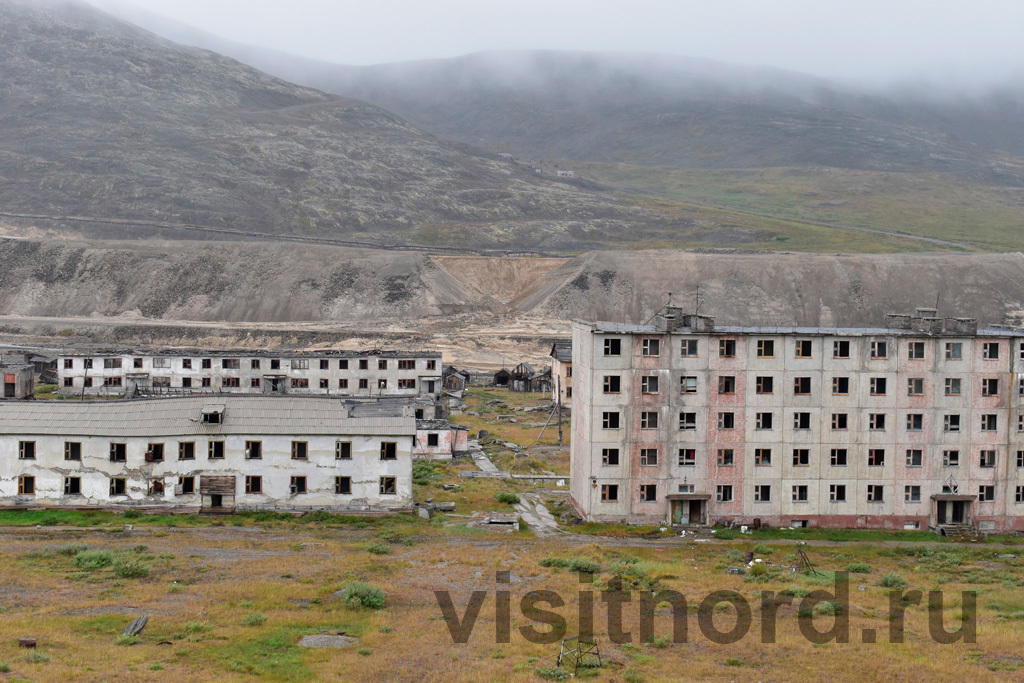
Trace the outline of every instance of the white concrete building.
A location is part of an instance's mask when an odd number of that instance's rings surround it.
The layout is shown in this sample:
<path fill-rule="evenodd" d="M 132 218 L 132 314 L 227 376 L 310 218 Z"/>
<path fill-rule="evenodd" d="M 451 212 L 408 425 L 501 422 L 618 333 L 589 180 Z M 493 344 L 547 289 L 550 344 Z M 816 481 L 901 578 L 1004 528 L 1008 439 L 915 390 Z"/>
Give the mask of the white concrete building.
<path fill-rule="evenodd" d="M 137 392 L 186 394 L 206 392 L 357 396 L 428 396 L 439 399 L 442 389 L 440 352 L 387 351 L 363 352 L 342 350 L 269 352 L 246 350 L 169 349 L 142 351 L 84 351 L 60 355 L 57 360 L 58 392 L 98 395 L 132 395 Z"/>
<path fill-rule="evenodd" d="M 195 397 L 102 401 L 0 401 L 0 505 L 24 507 L 76 506 L 169 508 L 184 510 L 239 509 L 391 511 L 413 507 L 411 473 L 416 424 L 413 414 L 397 417 L 352 417 L 342 401 L 320 397 L 285 397 L 232 395 L 220 397 Z"/>
<path fill-rule="evenodd" d="M 552 361 L 552 394 L 553 402 L 570 405 L 572 397 L 572 341 L 568 341 L 560 341 L 553 344 L 550 354 Z"/>

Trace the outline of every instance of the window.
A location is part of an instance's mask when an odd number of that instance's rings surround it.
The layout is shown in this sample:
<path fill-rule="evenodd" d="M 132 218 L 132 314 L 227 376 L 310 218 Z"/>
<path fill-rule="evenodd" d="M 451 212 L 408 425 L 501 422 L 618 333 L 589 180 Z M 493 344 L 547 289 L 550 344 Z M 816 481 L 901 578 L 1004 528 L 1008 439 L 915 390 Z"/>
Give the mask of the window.
<path fill-rule="evenodd" d="M 359 369 L 362 370 L 367 370 L 369 366 L 368 365 L 368 359 L 360 359 L 359 362 Z"/>
<path fill-rule="evenodd" d="M 35 495 L 35 477 L 30 475 L 23 475 L 18 477 L 18 495 Z"/>
<path fill-rule="evenodd" d="M 944 416 L 944 432 L 960 432 L 960 415 L 948 414 Z"/>
<path fill-rule="evenodd" d="M 397 385 L 399 389 L 416 389 L 416 379 L 406 378 L 408 379 L 397 379 Z M 383 386 L 380 388 L 384 388 Z"/>
<path fill-rule="evenodd" d="M 908 357 L 911 359 L 925 359 L 925 342 L 909 342 L 908 347 Z"/>
<path fill-rule="evenodd" d="M 368 389 L 368 379 L 364 378 L 360 379 L 359 380 L 359 389 Z"/>
<path fill-rule="evenodd" d="M 655 448 L 643 448 L 640 452 L 640 462 L 641 466 L 656 466 L 658 463 L 658 450 Z"/>
<path fill-rule="evenodd" d="M 832 393 L 835 395 L 845 395 L 849 393 L 849 377 L 832 377 Z"/>
<path fill-rule="evenodd" d="M 280 359 L 275 358 L 270 360 L 270 369 L 273 370 L 279 370 L 280 368 L 280 363 L 281 363 Z"/>
<path fill-rule="evenodd" d="M 222 421 L 222 413 L 217 409 L 214 409 L 203 412 L 201 420 L 203 424 L 220 424 Z"/>
<path fill-rule="evenodd" d="M 208 459 L 224 459 L 224 441 L 210 441 L 208 444 Z"/>
<path fill-rule="evenodd" d="M 719 376 L 718 380 L 718 394 L 731 394 L 735 392 L 736 383 L 734 376 Z"/>
<path fill-rule="evenodd" d="M 163 495 L 165 489 L 164 484 L 164 480 L 160 478 L 156 478 L 148 480 L 147 495 Z"/>
<path fill-rule="evenodd" d="M 398 370 L 415 370 L 415 360 L 410 360 L 406 359 L 404 360 L 398 360 Z"/>
<path fill-rule="evenodd" d="M 211 387 L 211 378 L 207 377 L 203 377 L 202 379 L 201 377 L 201 386 L 205 388 L 207 388 Z"/>
<path fill-rule="evenodd" d="M 923 378 L 908 378 L 908 388 L 907 393 L 909 396 L 924 395 L 924 382 Z"/>
<path fill-rule="evenodd" d="M 1024 431 L 1024 413 L 1020 413 L 1018 416 L 1018 424 L 1017 431 L 1020 432 Z"/>
<path fill-rule="evenodd" d="M 881 485 L 873 485 L 869 484 L 867 487 L 867 501 L 870 502 L 878 502 L 876 503 L 884 502 L 884 487 Z"/>
<path fill-rule="evenodd" d="M 618 485 L 612 484 L 601 485 L 601 502 L 614 502 L 618 500 Z"/>
<path fill-rule="evenodd" d="M 388 361 L 385 359 L 379 359 L 378 362 L 378 369 L 381 370 L 386 370 L 388 367 Z"/>
<path fill-rule="evenodd" d="M 811 377 L 796 377 L 794 380 L 794 395 L 807 395 L 811 394 Z"/>
<path fill-rule="evenodd" d="M 731 358 L 736 356 L 736 340 L 730 339 L 721 339 L 719 342 L 719 356 L 723 358 Z"/>
<path fill-rule="evenodd" d="M 305 370 L 309 369 L 309 359 L 292 359 L 290 362 L 291 369 L 296 370 Z"/>
<path fill-rule="evenodd" d="M 848 453 L 847 449 L 831 449 L 830 456 L 830 462 L 831 466 L 840 466 L 844 467 L 847 466 L 848 457 Z"/>
<path fill-rule="evenodd" d="M 872 341 L 870 344 L 870 357 L 875 360 L 880 359 L 887 359 L 887 341 Z"/>
<path fill-rule="evenodd" d="M 691 466 L 695 466 L 696 457 L 696 453 L 695 449 L 684 449 L 680 448 L 678 452 L 678 465 L 687 467 Z"/>
<path fill-rule="evenodd" d="M 999 393 L 999 380 L 995 378 L 982 379 L 982 396 L 997 396 Z"/>
<path fill-rule="evenodd" d="M 83 381 L 83 386 L 87 388 L 89 388 L 93 387 L 93 378 L 91 377 L 85 377 Z"/>
<path fill-rule="evenodd" d="M 800 467 L 805 466 L 809 466 L 809 456 L 810 452 L 809 449 L 793 449 L 792 456 L 792 465 Z"/>
<path fill-rule="evenodd" d="M 152 377 L 152 386 L 155 387 L 167 388 L 171 387 L 171 377 L 167 376 L 162 377 L 158 377 L 154 376 L 156 377 Z"/>
<path fill-rule="evenodd" d="M 604 356 L 621 356 L 621 339 L 611 339 L 605 338 L 603 346 Z"/>
<path fill-rule="evenodd" d="M 909 485 L 905 487 L 905 502 L 921 502 L 921 487 L 918 485 Z"/>
<path fill-rule="evenodd" d="M 720 412 L 718 415 L 718 430 L 735 429 L 735 415 L 731 412 Z"/>
<path fill-rule="evenodd" d="M 122 377 L 103 377 L 103 386 L 108 387 L 118 387 L 122 386 Z"/>
<path fill-rule="evenodd" d="M 292 476 L 290 479 L 290 494 L 303 494 L 307 493 L 307 480 L 305 476 Z"/>
<path fill-rule="evenodd" d="M 145 460 L 148 462 L 162 462 L 164 459 L 164 443 L 149 443 L 147 446 L 147 450 L 145 456 Z"/>
<path fill-rule="evenodd" d="M 906 467 L 921 467 L 923 464 L 923 451 L 920 449 L 906 449 Z"/>
<path fill-rule="evenodd" d="M 178 460 L 195 460 L 195 442 L 180 442 L 178 445 Z"/>
<path fill-rule="evenodd" d="M 1016 466 L 1019 468 L 1024 468 L 1024 450 L 1018 450 L 1016 453 Z"/>
<path fill-rule="evenodd" d="M 979 487 L 978 502 L 993 502 L 995 499 L 995 487 L 992 485 L 981 485 Z"/>
<path fill-rule="evenodd" d="M 830 485 L 830 502 L 846 502 L 846 485 Z"/>
<path fill-rule="evenodd" d="M 996 465 L 996 461 L 997 455 L 995 450 L 980 450 L 980 459 L 979 464 L 981 468 L 994 468 Z"/>
<path fill-rule="evenodd" d="M 615 374 L 611 376 L 604 376 L 603 383 L 603 390 L 605 394 L 620 393 L 621 378 Z"/>
<path fill-rule="evenodd" d="M 436 370 L 436 365 L 437 361 L 435 360 L 427 360 L 426 363 L 426 369 L 429 370 Z"/>
<path fill-rule="evenodd" d="M 352 493 L 351 484 L 351 476 L 335 476 L 335 494 L 340 495 L 349 495 Z"/>
<path fill-rule="evenodd" d="M 382 495 L 393 495 L 397 494 L 396 477 L 390 476 L 385 476 L 379 478 L 379 493 Z"/>
<path fill-rule="evenodd" d="M 680 379 L 680 393 L 687 394 L 697 392 L 697 377 L 693 376 L 682 376 Z"/>
<path fill-rule="evenodd" d="M 771 485 L 754 485 L 754 502 L 770 502 L 771 498 Z"/>
<path fill-rule="evenodd" d="M 1000 342 L 987 342 L 983 344 L 982 352 L 983 351 L 982 355 L 983 359 L 990 360 L 995 360 L 999 358 L 1000 354 Z"/>
<path fill-rule="evenodd" d="M 657 486 L 654 484 L 640 484 L 640 502 L 655 502 L 657 499 Z"/>
<path fill-rule="evenodd" d="M 683 339 L 681 342 L 681 356 L 686 357 L 696 357 L 698 354 L 698 340 L 694 339 Z"/>
<path fill-rule="evenodd" d="M 142 369 L 143 367 L 143 359 L 141 358 L 135 357 L 137 358 L 133 358 L 133 368 L 136 369 Z"/>
<path fill-rule="evenodd" d="M 250 362 L 250 369 L 255 370 L 256 370 L 260 369 L 261 365 L 261 363 L 260 359 L 252 359 Z"/>
<path fill-rule="evenodd" d="M 943 452 L 943 466 L 951 467 L 952 466 L 959 466 L 959 450 L 947 450 Z"/>
<path fill-rule="evenodd" d="M 86 369 L 93 369 L 93 359 L 91 358 L 86 358 L 84 359 L 83 360 L 83 368 Z"/>
<path fill-rule="evenodd" d="M 63 386 L 66 387 L 73 387 L 74 383 L 73 378 L 69 377 L 65 377 L 64 379 L 63 377 Z"/>
<path fill-rule="evenodd" d="M 757 340 L 757 358 L 770 358 L 774 357 L 774 340 Z"/>
<path fill-rule="evenodd" d="M 644 338 L 641 343 L 642 355 L 645 356 L 651 357 L 660 355 L 660 340 L 653 338 Z"/>
<path fill-rule="evenodd" d="M 798 412 L 794 414 L 794 430 L 810 430 L 811 414 L 807 412 Z"/>
<path fill-rule="evenodd" d="M 962 357 L 962 343 L 956 342 L 947 342 L 945 345 L 945 358 L 948 360 L 960 360 Z"/>
<path fill-rule="evenodd" d="M 923 431 L 923 414 L 907 414 L 906 427 L 907 431 Z"/>
<path fill-rule="evenodd" d="M 658 421 L 659 413 L 652 411 L 641 411 L 640 429 L 654 429 L 658 428 L 659 420 Z"/>
<path fill-rule="evenodd" d="M 603 412 L 602 421 L 602 429 L 619 429 L 619 412 L 607 411 Z"/>
<path fill-rule="evenodd" d="M 34 441 L 19 441 L 19 459 L 24 460 L 35 460 L 36 445 Z"/>
<path fill-rule="evenodd" d="M 772 452 L 770 448 L 759 448 L 755 450 L 755 466 L 771 466 Z"/>
<path fill-rule="evenodd" d="M 347 389 L 348 387 L 348 379 L 339 379 L 338 382 L 338 388 L 341 389 Z"/>
<path fill-rule="evenodd" d="M 382 442 L 380 449 L 380 460 L 397 460 L 397 442 Z"/>
<path fill-rule="evenodd" d="M 245 476 L 245 494 L 262 494 L 262 476 Z"/>
<path fill-rule="evenodd" d="M 240 359 L 222 359 L 222 369 L 229 370 L 235 370 L 240 369 Z"/>
<path fill-rule="evenodd" d="M 191 370 L 192 368 L 192 359 L 187 358 L 182 360 L 182 368 L 185 369 Z M 155 365 L 153 366 L 156 367 Z M 155 363 L 155 359 L 154 362 Z"/>
<path fill-rule="evenodd" d="M 981 417 L 981 431 L 997 431 L 998 427 L 998 414 L 983 414 Z"/>
<path fill-rule="evenodd" d="M 222 386 L 226 388 L 236 388 L 240 387 L 240 378 L 236 377 L 223 377 L 222 380 Z"/>
<path fill-rule="evenodd" d="M 261 441 L 246 441 L 245 446 L 244 455 L 246 459 L 262 459 L 262 445 Z"/>
<path fill-rule="evenodd" d="M 845 359 L 850 357 L 850 342 L 847 340 L 838 340 L 833 342 L 833 357 L 839 359 Z"/>
<path fill-rule="evenodd" d="M 717 452 L 717 462 L 718 466 L 733 466 L 734 462 L 734 453 L 733 449 L 719 449 Z"/>
<path fill-rule="evenodd" d="M 308 378 L 290 378 L 290 386 L 293 388 L 308 388 L 309 384 Z"/>
<path fill-rule="evenodd" d="M 73 359 L 67 358 L 63 360 L 63 365 L 64 369 L 73 369 Z"/>
<path fill-rule="evenodd" d="M 211 369 L 212 367 L 212 359 L 206 358 L 205 358 L 201 360 L 201 368 L 204 369 Z"/>
<path fill-rule="evenodd" d="M 604 448 L 602 451 L 602 466 L 615 466 L 619 465 L 619 448 Z"/>
<path fill-rule="evenodd" d="M 716 500 L 719 502 L 731 502 L 733 499 L 733 485 L 718 485 L 716 488 Z"/>
<path fill-rule="evenodd" d="M 659 393 L 659 380 L 658 376 L 643 376 L 641 379 L 641 392 L 645 394 L 655 394 Z"/>
<path fill-rule="evenodd" d="M 321 378 L 320 380 L 319 378 L 319 388 L 324 389 L 328 389 L 329 387 L 329 380 L 325 378 Z M 400 382 L 401 384 L 401 379 Z"/>
<path fill-rule="evenodd" d="M 185 376 L 182 380 L 182 388 L 192 388 L 192 379 Z M 251 381 L 255 383 L 251 386 L 259 386 L 258 382 L 259 382 L 258 378 L 255 378 Z"/>
<path fill-rule="evenodd" d="M 126 484 L 127 482 L 125 478 L 121 477 L 115 477 L 110 479 L 109 484 L 109 494 L 112 496 L 121 496 L 126 495 Z"/>
<path fill-rule="evenodd" d="M 352 457 L 352 443 L 349 441 L 336 441 L 335 458 L 338 460 L 350 460 Z"/>
<path fill-rule="evenodd" d="M 885 449 L 869 449 L 868 454 L 868 467 L 879 467 L 884 466 L 885 460 Z"/>
<path fill-rule="evenodd" d="M 792 502 L 808 502 L 808 485 L 794 485 L 792 488 Z"/>
<path fill-rule="evenodd" d="M 796 340 L 795 347 L 795 358 L 812 358 L 812 340 Z"/>
<path fill-rule="evenodd" d="M 1015 503 L 1024 503 L 1024 486 L 1016 486 L 1016 496 Z"/>
<path fill-rule="evenodd" d="M 773 428 L 773 413 L 769 412 L 756 413 L 756 430 L 769 430 Z"/>
<path fill-rule="evenodd" d="M 875 431 L 884 431 L 886 427 L 886 414 L 869 414 L 869 429 Z"/>
<path fill-rule="evenodd" d="M 960 395 L 961 393 L 961 378 L 945 378 L 945 395 L 949 396 Z"/>
<path fill-rule="evenodd" d="M 70 461 L 80 461 L 82 457 L 81 442 L 64 442 L 64 459 Z"/>
<path fill-rule="evenodd" d="M 696 413 L 692 412 L 681 412 L 679 415 L 679 430 L 696 430 Z"/>
<path fill-rule="evenodd" d="M 873 395 L 885 395 L 887 391 L 887 382 L 885 377 L 872 377 L 869 382 L 870 393 Z"/>
<path fill-rule="evenodd" d="M 833 413 L 831 416 L 831 428 L 834 430 L 844 430 L 848 429 L 848 415 L 845 413 Z"/>
<path fill-rule="evenodd" d="M 761 394 L 773 394 L 773 377 L 767 376 L 758 376 L 756 379 L 756 393 Z"/>
<path fill-rule="evenodd" d="M 104 369 L 118 369 L 122 368 L 122 358 L 106 358 L 102 360 Z"/>
<path fill-rule="evenodd" d="M 195 493 L 195 480 L 194 476 L 181 476 L 178 480 L 178 487 L 180 487 L 180 495 L 190 495 Z"/>

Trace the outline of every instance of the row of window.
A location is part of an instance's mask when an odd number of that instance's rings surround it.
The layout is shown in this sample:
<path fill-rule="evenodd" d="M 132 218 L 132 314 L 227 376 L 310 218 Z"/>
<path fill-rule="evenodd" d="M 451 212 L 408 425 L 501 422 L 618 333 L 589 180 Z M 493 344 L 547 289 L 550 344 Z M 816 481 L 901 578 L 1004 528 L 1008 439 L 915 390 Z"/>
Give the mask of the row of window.
<path fill-rule="evenodd" d="M 656 447 L 640 449 L 639 456 L 640 466 L 658 466 L 660 459 L 660 450 Z M 871 467 L 883 467 L 887 460 L 887 451 L 883 448 L 872 448 L 867 450 L 867 465 Z M 832 448 L 830 452 L 830 465 L 834 467 L 846 467 L 849 462 L 849 448 Z M 910 467 L 924 467 L 924 450 L 917 448 L 905 449 L 905 466 Z M 773 448 L 757 448 L 754 452 L 754 465 L 760 467 L 770 467 L 773 463 Z M 811 450 L 804 448 L 793 448 L 792 453 L 792 465 L 796 467 L 809 467 L 811 460 Z M 696 448 L 679 448 L 677 462 L 680 467 L 696 467 Z M 979 451 L 978 466 L 982 468 L 996 468 L 997 450 L 984 449 Z M 717 467 L 732 467 L 735 463 L 735 450 L 727 448 L 717 449 Z M 602 448 L 602 466 L 616 466 L 620 464 L 620 452 L 618 448 Z M 943 466 L 954 467 L 961 465 L 960 451 L 955 449 L 943 449 Z M 1017 450 L 1016 455 L 1016 466 L 1024 469 L 1024 450 Z"/>
<path fill-rule="evenodd" d="M 660 424 L 660 413 L 656 411 L 640 411 L 640 429 L 658 429 Z M 717 430 L 732 430 L 736 428 L 736 413 L 731 411 L 717 412 Z M 691 431 L 697 429 L 697 412 L 680 412 L 678 418 L 678 430 Z M 774 412 L 756 412 L 755 417 L 755 430 L 774 430 Z M 621 427 L 621 414 L 617 411 L 603 411 L 602 416 L 602 429 L 615 430 Z M 811 430 L 812 412 L 794 412 L 793 429 L 798 431 Z M 943 419 L 943 432 L 956 433 L 961 432 L 961 416 L 957 414 L 944 414 Z M 998 414 L 982 414 L 980 418 L 980 428 L 982 432 L 998 432 Z M 840 431 L 849 430 L 849 413 L 831 413 L 831 430 Z M 883 413 L 869 413 L 868 429 L 874 431 L 885 431 L 887 422 L 887 415 Z M 924 418 L 923 414 L 907 414 L 906 428 L 908 432 L 923 431 Z M 1018 431 L 1024 432 L 1024 414 L 1019 414 L 1018 419 Z"/>
<path fill-rule="evenodd" d="M 238 388 L 242 386 L 241 379 L 237 377 L 221 377 L 219 387 L 224 388 Z M 101 377 L 103 387 L 123 387 L 123 378 L 120 376 Z M 155 388 L 171 388 L 171 377 L 151 377 L 151 386 Z M 309 388 L 310 383 L 308 378 L 289 378 L 289 384 L 290 388 Z M 399 379 L 396 386 L 400 389 L 416 389 L 416 379 Z M 212 377 L 201 377 L 198 386 L 205 388 L 212 388 Z M 181 379 L 181 388 L 194 388 L 193 378 L 185 377 Z M 249 388 L 261 388 L 261 378 L 253 377 L 248 380 Z M 369 379 L 361 377 L 358 381 L 358 388 L 364 390 L 369 389 Z M 63 387 L 75 387 L 75 377 L 63 377 Z M 349 379 L 337 379 L 337 389 L 349 389 Z M 376 382 L 377 389 L 385 389 L 389 386 L 387 379 L 379 378 Z M 330 389 L 330 380 L 322 377 L 319 381 L 319 389 Z M 86 376 L 83 380 L 84 387 L 89 388 L 94 386 L 94 378 Z"/>
<path fill-rule="evenodd" d="M 145 462 L 162 462 L 165 458 L 165 444 L 161 442 L 148 443 L 144 456 Z M 64 461 L 82 461 L 82 442 L 66 441 L 64 445 Z M 109 446 L 109 458 L 111 462 L 127 462 L 127 443 L 111 442 Z M 225 459 L 225 441 L 219 440 L 208 441 L 207 456 L 210 460 Z M 308 441 L 291 441 L 291 460 L 307 460 L 309 454 Z M 19 441 L 19 460 L 36 460 L 36 441 Z M 245 441 L 244 455 L 246 459 L 262 459 L 262 442 L 257 440 Z M 335 444 L 335 460 L 348 460 L 352 458 L 352 442 L 339 440 Z M 178 460 L 194 460 L 196 456 L 195 442 L 178 442 Z M 382 442 L 380 446 L 380 460 L 397 460 L 397 442 Z M 437 439 L 437 434 L 430 435 Z"/>
<path fill-rule="evenodd" d="M 660 377 L 656 375 L 645 375 L 640 378 L 640 388 L 642 394 L 659 394 L 661 389 Z M 603 394 L 621 394 L 622 381 L 620 375 L 604 375 L 602 384 Z M 718 375 L 718 395 L 736 394 L 736 377 L 732 375 Z M 888 394 L 888 377 L 870 377 L 869 382 L 869 393 L 874 396 L 884 396 Z M 755 382 L 755 393 L 763 395 L 774 394 L 774 376 L 757 376 Z M 1000 382 L 999 378 L 982 378 L 981 383 L 981 395 L 986 397 L 999 396 Z M 793 384 L 793 395 L 812 395 L 812 377 L 795 377 Z M 679 383 L 679 394 L 694 394 L 698 392 L 698 376 L 681 376 Z M 944 381 L 945 396 L 962 396 L 963 378 L 947 377 Z M 850 377 L 832 377 L 832 395 L 850 395 Z M 924 396 L 924 378 L 907 378 L 907 396 Z M 1019 394 L 1024 396 L 1024 379 L 1020 379 L 1018 388 Z"/>
<path fill-rule="evenodd" d="M 237 358 L 225 358 L 220 361 L 221 370 L 241 370 L 242 360 Z M 311 359 L 293 359 L 288 362 L 291 370 L 305 370 L 311 367 Z M 121 369 L 124 364 L 122 358 L 102 358 L 103 369 Z M 152 359 L 152 368 L 171 368 L 172 359 L 168 357 L 156 357 Z M 396 360 L 398 370 L 416 370 L 416 361 L 410 359 Z M 330 359 L 312 360 L 321 370 L 330 370 Z M 201 369 L 213 369 L 213 358 L 202 358 L 199 364 Z M 248 361 L 249 369 L 260 370 L 264 359 L 252 359 Z M 82 358 L 82 369 L 93 369 L 95 360 L 91 358 Z M 335 366 L 340 370 L 349 369 L 349 359 L 338 359 Z M 281 359 L 267 359 L 271 370 L 281 369 Z M 181 359 L 182 369 L 193 369 L 193 358 Z M 390 362 L 386 359 L 377 359 L 377 369 L 387 370 Z M 358 359 L 358 367 L 361 371 L 369 369 L 369 359 Z M 63 369 L 74 369 L 74 358 L 64 358 Z M 143 358 L 135 357 L 132 362 L 134 370 L 143 368 Z M 436 360 L 425 360 L 425 370 L 436 370 Z"/>
<path fill-rule="evenodd" d="M 869 484 L 866 488 L 866 500 L 870 503 L 885 503 L 885 485 L 877 484 Z M 640 502 L 656 502 L 658 498 L 658 484 L 640 484 L 638 492 Z M 766 503 L 772 501 L 772 484 L 754 485 L 753 493 L 754 503 Z M 601 488 L 601 502 L 617 502 L 619 498 L 619 484 L 603 484 Z M 791 501 L 797 503 L 809 502 L 809 485 L 791 485 Z M 829 488 L 829 501 L 838 503 L 847 501 L 847 485 L 831 484 Z M 725 503 L 734 501 L 734 485 L 717 485 L 716 490 L 716 501 Z M 921 485 L 905 485 L 904 490 L 904 502 L 913 503 L 921 502 Z M 978 502 L 995 502 L 996 490 L 994 485 L 979 485 L 978 490 Z M 1015 490 L 1015 502 L 1019 504 L 1024 503 L 1024 486 L 1017 486 Z"/>
<path fill-rule="evenodd" d="M 661 355 L 662 339 L 653 338 L 641 338 L 641 355 L 648 357 L 656 357 Z M 889 358 L 889 342 L 880 340 L 870 342 L 870 360 L 884 360 Z M 813 358 L 814 341 L 809 339 L 796 339 L 794 357 L 801 359 Z M 775 339 L 756 339 L 757 358 L 775 358 Z M 847 340 L 833 340 L 832 359 L 847 359 L 851 357 L 851 342 Z M 680 357 L 698 357 L 698 339 L 681 339 L 680 344 Z M 604 338 L 603 349 L 605 356 L 620 356 L 622 352 L 622 340 L 617 338 Z M 736 339 L 720 339 L 718 347 L 719 357 L 727 358 L 736 357 Z M 907 341 L 908 357 L 912 359 L 925 359 L 926 343 L 922 341 Z M 999 360 L 1001 342 L 983 342 L 982 347 L 982 357 L 986 360 Z M 945 359 L 950 360 L 959 360 L 963 358 L 963 344 L 959 342 L 945 342 Z M 1024 343 L 1021 352 L 1024 359 Z"/>
<path fill-rule="evenodd" d="M 35 475 L 23 475 L 18 478 L 18 495 L 36 495 Z M 195 493 L 195 476 L 180 476 L 175 491 L 175 495 L 190 495 Z M 128 479 L 123 477 L 111 477 L 109 481 L 109 496 L 126 496 Z M 82 486 L 81 477 L 67 475 L 64 479 L 64 495 L 82 495 Z M 258 475 L 245 476 L 245 494 L 263 494 L 263 477 Z M 352 491 L 352 482 L 350 476 L 335 476 L 334 481 L 334 493 L 340 495 L 350 495 Z M 384 495 L 393 495 L 397 493 L 396 476 L 381 476 L 379 480 L 379 494 Z M 290 493 L 295 494 L 304 494 L 309 493 L 306 476 L 291 476 L 290 481 Z M 147 495 L 163 495 L 165 491 L 165 483 L 163 479 L 155 478 L 147 481 Z"/>

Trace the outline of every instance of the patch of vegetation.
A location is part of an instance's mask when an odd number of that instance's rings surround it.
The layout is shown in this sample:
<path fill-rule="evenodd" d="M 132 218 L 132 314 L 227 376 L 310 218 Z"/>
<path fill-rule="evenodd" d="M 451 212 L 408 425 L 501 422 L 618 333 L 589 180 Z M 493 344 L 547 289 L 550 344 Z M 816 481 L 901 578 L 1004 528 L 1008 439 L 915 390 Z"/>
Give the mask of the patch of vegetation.
<path fill-rule="evenodd" d="M 69 556 L 75 556 L 88 550 L 88 546 L 84 544 L 67 544 L 57 548 L 54 552 L 58 555 Z"/>
<path fill-rule="evenodd" d="M 879 581 L 879 585 L 886 588 L 895 589 L 902 589 L 907 587 L 908 583 L 898 572 L 890 572 L 882 577 Z"/>
<path fill-rule="evenodd" d="M 75 556 L 75 566 L 80 569 L 91 571 L 101 569 L 109 566 L 113 564 L 114 558 L 111 552 L 104 550 L 84 550 L 79 552 Z"/>
<path fill-rule="evenodd" d="M 420 459 L 414 462 L 412 469 L 412 481 L 414 485 L 423 486 L 429 485 L 433 479 L 442 475 L 438 472 L 439 464 L 435 461 L 424 459 Z"/>
<path fill-rule="evenodd" d="M 356 653 L 362 656 L 369 656 L 372 654 L 372 650 L 369 648 L 364 648 L 359 648 Z"/>
<path fill-rule="evenodd" d="M 847 571 L 853 574 L 869 574 L 872 570 L 870 564 L 863 562 L 852 562 L 847 567 Z"/>
<path fill-rule="evenodd" d="M 754 545 L 753 550 L 756 554 L 763 555 L 771 555 L 774 551 L 772 547 L 768 545 L 762 543 L 758 543 Z"/>
<path fill-rule="evenodd" d="M 825 601 L 817 604 L 814 608 L 814 612 L 821 615 L 836 616 L 842 613 L 842 607 L 838 603 L 830 601 Z"/>
<path fill-rule="evenodd" d="M 565 681 L 569 679 L 570 675 L 568 671 L 557 667 L 539 667 L 534 670 L 536 675 L 544 680 L 559 681 Z"/>
<path fill-rule="evenodd" d="M 565 558 L 551 557 L 540 560 L 539 564 L 544 567 L 552 568 L 565 569 L 576 572 L 595 574 L 601 571 L 601 565 L 597 562 L 588 558 L 578 557 Z"/>
<path fill-rule="evenodd" d="M 500 491 L 495 496 L 497 501 L 505 504 L 514 505 L 520 503 L 521 499 L 516 493 L 505 491 Z"/>
<path fill-rule="evenodd" d="M 115 639 L 115 644 L 122 646 L 129 646 L 134 645 L 142 641 L 139 636 L 131 634 L 122 634 Z"/>
<path fill-rule="evenodd" d="M 138 558 L 120 556 L 114 561 L 113 570 L 115 575 L 120 578 L 144 578 L 148 576 L 151 570 L 150 566 L 144 563 Z"/>
<path fill-rule="evenodd" d="M 295 645 L 296 638 L 305 633 L 304 629 L 289 627 L 255 640 L 236 640 L 224 645 L 218 645 L 215 651 L 217 657 L 231 672 L 266 678 L 275 681 L 296 682 L 312 680 L 313 676 L 305 662 L 302 650 Z"/>
<path fill-rule="evenodd" d="M 386 594 L 384 590 L 380 588 L 364 582 L 352 581 L 347 584 L 345 590 L 345 604 L 350 607 L 358 609 L 382 609 L 386 603 Z"/>
<path fill-rule="evenodd" d="M 24 661 L 34 664 L 43 663 L 51 662 L 51 656 L 43 651 L 37 649 L 33 649 L 23 657 Z"/>
<path fill-rule="evenodd" d="M 377 555 L 385 555 L 390 553 L 390 547 L 386 542 L 380 541 L 374 541 L 367 545 L 366 549 L 369 553 Z"/>
<path fill-rule="evenodd" d="M 265 615 L 259 612 L 251 612 L 240 621 L 243 626 L 256 626 L 261 625 L 266 622 L 267 618 Z"/>

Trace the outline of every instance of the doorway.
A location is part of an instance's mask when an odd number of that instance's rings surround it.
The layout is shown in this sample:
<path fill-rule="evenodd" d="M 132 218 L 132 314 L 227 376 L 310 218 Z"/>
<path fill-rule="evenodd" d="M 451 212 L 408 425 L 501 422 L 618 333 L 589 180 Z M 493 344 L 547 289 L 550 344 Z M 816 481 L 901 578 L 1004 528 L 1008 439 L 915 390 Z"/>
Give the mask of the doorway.
<path fill-rule="evenodd" d="M 223 508 L 223 496 L 220 494 L 211 494 L 211 503 L 210 505 L 211 509 L 219 509 Z"/>
<path fill-rule="evenodd" d="M 684 500 L 671 500 L 671 516 L 672 524 L 677 525 L 701 525 L 705 524 L 706 500 Z"/>
<path fill-rule="evenodd" d="M 967 502 L 963 501 L 945 501 L 941 500 L 937 502 L 937 520 L 938 524 L 967 524 Z"/>

